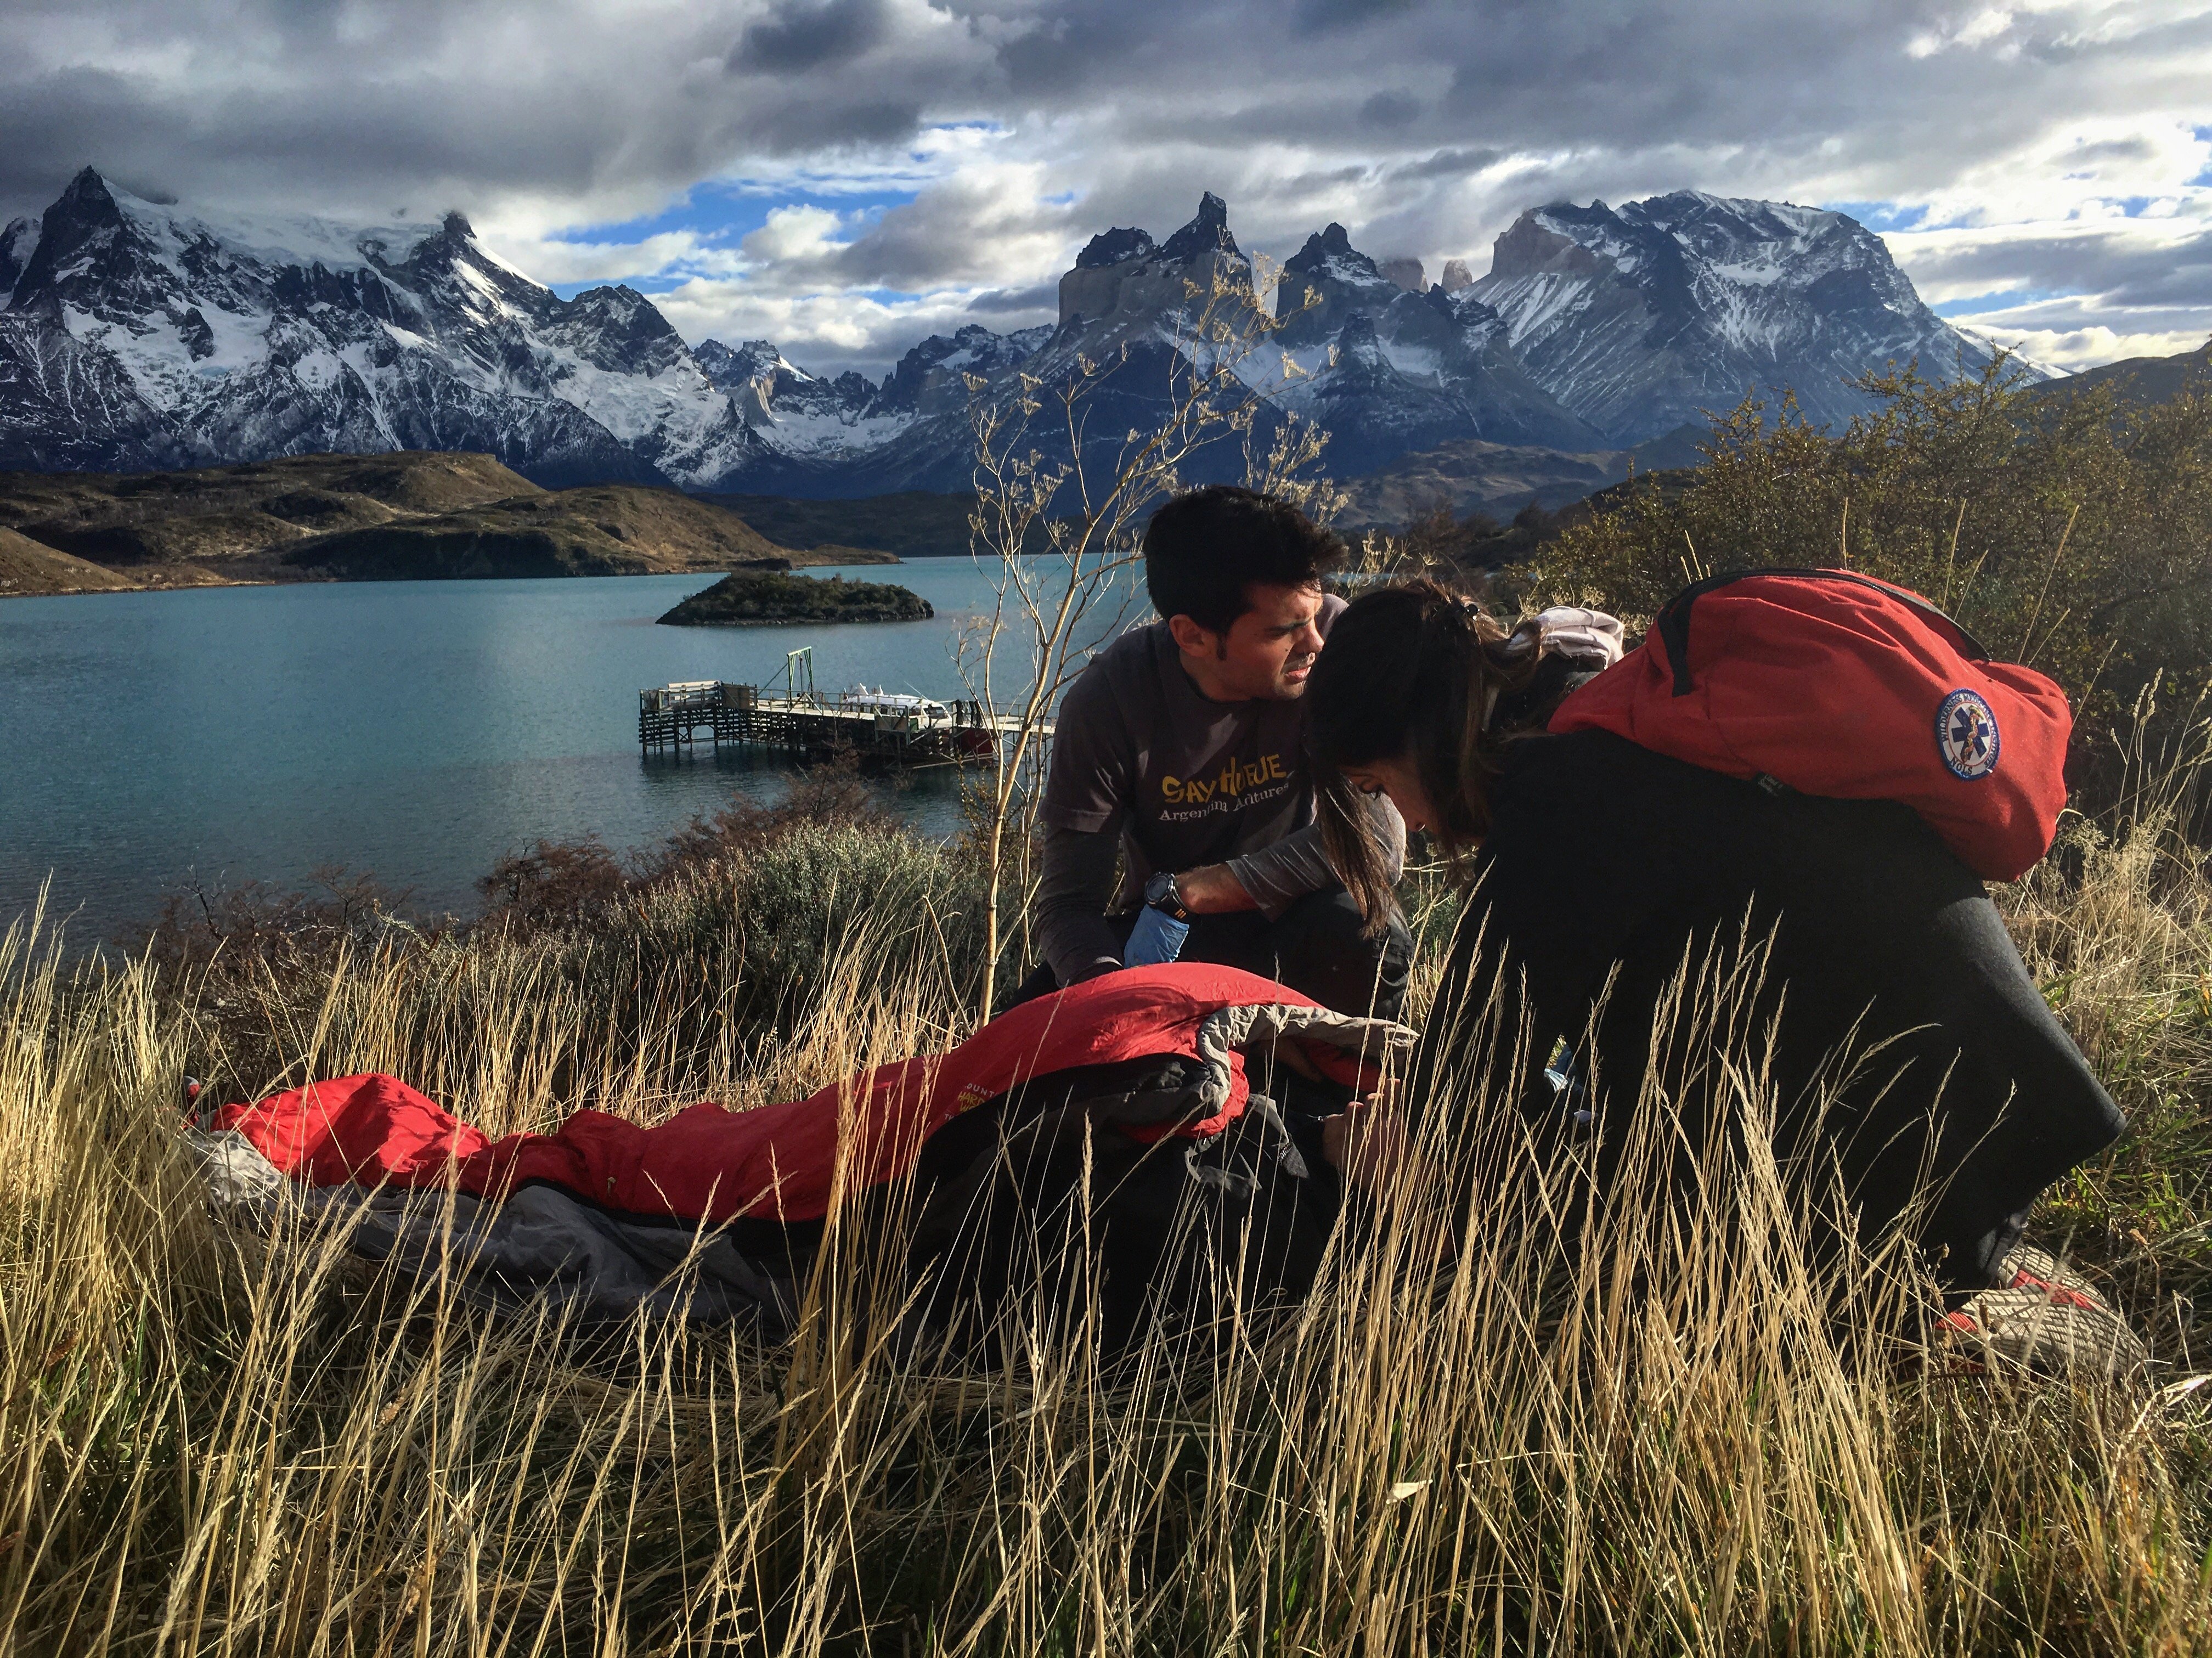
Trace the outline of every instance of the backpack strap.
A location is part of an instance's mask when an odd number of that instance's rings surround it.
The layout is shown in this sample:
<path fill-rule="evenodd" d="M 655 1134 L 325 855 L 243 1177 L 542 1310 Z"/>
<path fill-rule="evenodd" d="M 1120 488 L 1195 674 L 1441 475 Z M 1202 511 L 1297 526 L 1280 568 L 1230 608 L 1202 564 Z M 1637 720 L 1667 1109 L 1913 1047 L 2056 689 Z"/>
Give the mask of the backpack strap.
<path fill-rule="evenodd" d="M 1689 665 L 1688 635 L 1691 611 L 1695 600 L 1707 592 L 1742 580 L 1756 577 L 1778 577 L 1853 583 L 1896 599 L 1943 623 L 1954 635 L 1960 653 L 1974 661 L 1989 661 L 1992 654 L 1958 622 L 1923 598 L 1906 590 L 1851 572 L 1813 568 L 1762 567 L 1722 571 L 1691 585 L 1671 598 L 1655 618 L 1650 633 L 1659 640 L 1670 669 L 1674 696 L 1689 695 L 1693 689 Z"/>

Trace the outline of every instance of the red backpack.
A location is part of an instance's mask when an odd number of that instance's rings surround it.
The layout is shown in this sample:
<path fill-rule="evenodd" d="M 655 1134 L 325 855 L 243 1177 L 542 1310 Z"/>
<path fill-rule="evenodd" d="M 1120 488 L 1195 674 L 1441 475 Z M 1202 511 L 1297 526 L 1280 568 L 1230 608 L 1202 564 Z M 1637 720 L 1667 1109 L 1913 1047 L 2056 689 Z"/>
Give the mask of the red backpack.
<path fill-rule="evenodd" d="M 1771 781 L 1815 797 L 1894 799 L 1914 808 L 1961 860 L 1986 879 L 2014 880 L 2048 851 L 2066 795 L 2063 766 L 2072 721 L 2065 695 L 2051 679 L 2022 665 L 1998 662 L 1959 625 L 1918 596 L 1850 571 L 1776 568 L 1722 574 L 1692 585 L 1668 603 L 1638 648 L 1563 701 L 1547 726 L 1552 732 L 1607 730 L 1643 747 L 1729 776 Z"/>

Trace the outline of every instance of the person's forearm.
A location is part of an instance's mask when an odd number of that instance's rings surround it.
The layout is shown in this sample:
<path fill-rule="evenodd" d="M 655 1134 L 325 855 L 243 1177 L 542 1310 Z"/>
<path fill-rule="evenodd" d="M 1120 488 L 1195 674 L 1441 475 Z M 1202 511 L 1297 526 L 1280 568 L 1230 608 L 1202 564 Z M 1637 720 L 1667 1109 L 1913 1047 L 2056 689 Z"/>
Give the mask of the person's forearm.
<path fill-rule="evenodd" d="M 1317 825 L 1310 825 L 1282 839 L 1234 859 L 1224 867 L 1248 896 L 1249 904 L 1275 920 L 1301 897 L 1333 884 L 1337 879 L 1327 859 Z"/>
<path fill-rule="evenodd" d="M 1093 832 L 1048 827 L 1044 836 L 1043 863 L 1034 915 L 1040 951 L 1061 985 L 1073 984 L 1121 967 L 1121 946 L 1103 914 L 1112 899 L 1119 856 L 1118 830 L 1112 828 Z"/>
<path fill-rule="evenodd" d="M 1280 840 L 1231 860 L 1226 867 L 1256 908 L 1273 920 L 1279 918 L 1299 898 L 1339 884 L 1341 878 L 1328 860 L 1319 825 L 1310 824 Z M 1383 853 L 1388 879 L 1395 885 L 1402 871 L 1406 839 L 1403 821 L 1387 798 L 1377 795 L 1366 800 L 1372 835 Z"/>
<path fill-rule="evenodd" d="M 1225 914 L 1255 909 L 1261 907 L 1252 893 L 1242 884 L 1232 864 L 1215 864 L 1176 874 L 1176 890 L 1184 906 L 1192 914 Z"/>
<path fill-rule="evenodd" d="M 1063 987 L 1121 968 L 1121 945 L 1103 915 L 1064 912 L 1055 914 L 1039 912 L 1036 924 L 1039 951 Z"/>

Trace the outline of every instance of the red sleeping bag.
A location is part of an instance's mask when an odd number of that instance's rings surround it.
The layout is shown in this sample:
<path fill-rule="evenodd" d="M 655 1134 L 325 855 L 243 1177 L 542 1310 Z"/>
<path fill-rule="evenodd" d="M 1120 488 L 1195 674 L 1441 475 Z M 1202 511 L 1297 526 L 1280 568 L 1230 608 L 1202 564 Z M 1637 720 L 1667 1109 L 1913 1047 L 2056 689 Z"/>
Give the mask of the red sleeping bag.
<path fill-rule="evenodd" d="M 1552 732 L 1606 730 L 1654 751 L 1737 778 L 1770 780 L 1811 796 L 1898 800 L 1916 811 L 1966 865 L 1987 879 L 2014 880 L 2048 852 L 2066 796 L 2063 768 L 2072 720 L 2063 691 L 2048 677 L 2025 666 L 1994 661 L 1970 635 L 1916 594 L 1846 570 L 1775 569 L 1720 574 L 1687 588 L 1662 610 L 1641 645 L 1562 702 L 1548 726 Z"/>
<path fill-rule="evenodd" d="M 694 1105 L 650 1129 L 594 1109 L 576 1111 L 552 1134 L 518 1133 L 494 1141 L 394 1078 L 368 1073 L 316 1084 L 217 1113 L 213 1127 L 240 1131 L 279 1171 L 320 1187 L 346 1183 L 420 1187 L 449 1184 L 469 1194 L 497 1197 L 523 1181 L 550 1181 L 608 1210 L 720 1224 L 744 1217 L 799 1222 L 824 1216 L 836 1188 L 878 1184 L 908 1170 L 922 1140 L 952 1118 L 1029 1080 L 1076 1067 L 1164 1055 L 1200 1056 L 1201 1027 L 1224 1007 L 1260 1005 L 1313 1009 L 1318 1005 L 1277 983 L 1228 967 L 1183 964 L 1119 971 L 1021 1005 L 994 1020 L 950 1054 L 902 1061 L 822 1090 L 807 1099 L 734 1113 L 710 1102 Z M 1243 1112 L 1249 1092 L 1242 1054 L 1231 1051 L 1210 1097 L 1214 1114 L 1176 1130 L 1192 1136 L 1216 1133 Z M 1312 1056 L 1331 1071 L 1358 1061 L 1316 1050 Z"/>

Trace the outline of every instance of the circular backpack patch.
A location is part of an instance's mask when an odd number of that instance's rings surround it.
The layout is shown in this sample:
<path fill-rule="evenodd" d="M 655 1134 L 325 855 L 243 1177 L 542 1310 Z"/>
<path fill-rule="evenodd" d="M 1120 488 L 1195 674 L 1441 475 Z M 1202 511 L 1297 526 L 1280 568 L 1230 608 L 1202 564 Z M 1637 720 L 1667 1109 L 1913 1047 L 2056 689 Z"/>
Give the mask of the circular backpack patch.
<path fill-rule="evenodd" d="M 1948 770 L 1963 780 L 1975 780 L 1988 775 L 1997 767 L 2001 737 L 1996 718 L 1986 700 L 1972 689 L 1960 689 L 1944 698 L 1936 724 L 1938 750 Z"/>

